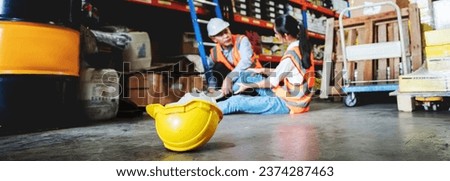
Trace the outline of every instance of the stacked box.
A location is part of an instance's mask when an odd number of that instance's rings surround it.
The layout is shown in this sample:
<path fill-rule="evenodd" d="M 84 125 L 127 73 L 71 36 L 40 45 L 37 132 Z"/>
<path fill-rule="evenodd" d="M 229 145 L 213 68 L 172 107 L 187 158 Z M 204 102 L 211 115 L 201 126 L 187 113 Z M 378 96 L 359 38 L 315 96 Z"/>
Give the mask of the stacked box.
<path fill-rule="evenodd" d="M 260 0 L 234 0 L 232 1 L 233 5 L 233 12 L 238 14 L 241 15 L 272 22 L 273 23 L 276 17 L 282 14 L 285 14 L 286 5 L 288 1 L 286 0 L 266 0 L 268 1 Z"/>
<path fill-rule="evenodd" d="M 288 13 L 300 22 L 304 21 L 303 20 L 303 16 L 302 11 L 300 8 L 294 7 L 292 9 L 292 13 Z"/>
<path fill-rule="evenodd" d="M 439 30 L 429 31 L 425 32 L 425 36 L 426 46 L 432 46 L 441 45 L 450 44 L 450 29 L 441 29 L 443 30 Z"/>
<path fill-rule="evenodd" d="M 400 76 L 399 83 L 399 92 L 403 93 L 412 92 L 441 92 L 450 91 L 450 71 L 429 71 L 423 67 L 410 74 Z"/>
<path fill-rule="evenodd" d="M 450 57 L 450 44 L 444 44 L 446 45 L 429 46 L 425 47 L 425 51 L 427 59 L 439 58 L 444 57 Z"/>
<path fill-rule="evenodd" d="M 199 54 L 198 45 L 198 43 L 195 38 L 195 33 L 193 32 L 186 32 L 183 34 L 182 41 L 182 51 L 181 49 L 182 54 Z"/>
<path fill-rule="evenodd" d="M 426 45 L 425 50 L 426 56 L 427 68 L 423 67 L 412 73 L 407 75 L 400 76 L 399 85 L 399 92 L 439 92 L 450 91 L 450 39 L 448 35 L 450 34 L 450 29 L 440 30 L 428 31 L 424 32 Z"/>
<path fill-rule="evenodd" d="M 249 9 L 250 9 L 248 5 L 249 4 L 249 0 L 234 0 L 234 10 L 235 10 L 234 12 L 241 15 L 246 16 L 251 16 L 250 12 L 249 14 Z"/>
<path fill-rule="evenodd" d="M 262 2 L 262 19 L 274 23 L 276 15 L 276 4 L 274 0 L 267 0 Z"/>
<path fill-rule="evenodd" d="M 312 12 L 310 16 L 308 16 L 308 27 L 307 27 L 309 31 L 317 32 L 318 33 L 325 34 L 326 24 L 326 20 L 328 19 L 324 16 L 322 15 L 319 17 L 315 17 L 317 16 L 313 13 Z"/>
<path fill-rule="evenodd" d="M 142 70 L 150 67 L 152 58 L 151 49 L 150 39 L 147 33 L 145 32 L 128 32 L 130 33 L 126 33 L 131 37 L 131 41 L 123 51 L 123 61 L 129 65 L 125 66 L 125 70 L 135 71 L 138 70 Z"/>
<path fill-rule="evenodd" d="M 449 72 L 450 70 L 450 54 L 449 56 L 441 58 L 427 58 L 427 66 L 428 70 L 433 71 L 445 71 Z M 449 50 L 448 48 L 447 50 Z"/>
<path fill-rule="evenodd" d="M 262 54 L 265 55 L 272 55 L 271 46 L 269 45 L 262 45 Z"/>
<path fill-rule="evenodd" d="M 195 92 L 197 92 L 197 90 L 203 90 L 203 77 L 196 75 L 184 75 L 175 79 L 175 82 L 171 83 L 161 96 L 159 100 L 159 103 L 163 105 L 176 102 L 182 98 L 186 93 Z"/>
<path fill-rule="evenodd" d="M 144 73 L 138 72 L 128 77 L 128 98 L 134 103 L 138 106 L 145 106 L 149 104 L 160 103 L 160 98 L 166 88 L 163 83 L 163 78 L 162 74 L 156 73 Z"/>
<path fill-rule="evenodd" d="M 284 14 L 285 14 L 286 7 L 284 6 L 287 4 L 279 3 L 277 0 L 277 3 L 275 7 L 275 13 L 276 17 L 281 15 Z"/>
<path fill-rule="evenodd" d="M 448 11 L 450 8 L 450 1 L 448 0 L 442 0 L 438 1 L 434 1 L 433 4 L 433 16 L 435 25 L 435 29 L 438 30 L 442 29 L 446 29 L 450 28 L 450 18 L 448 15 Z"/>
<path fill-rule="evenodd" d="M 128 98 L 134 103 L 139 106 L 145 106 L 149 104 L 166 104 L 178 101 L 186 93 L 191 92 L 195 89 L 199 90 L 203 90 L 203 77 L 196 75 L 185 75 L 172 79 L 164 78 L 164 74 L 155 72 L 151 72 L 143 73 L 139 72 L 133 74 L 128 77 Z"/>
<path fill-rule="evenodd" d="M 450 29 L 444 29 L 440 30 L 429 31 L 425 32 L 425 37 L 426 45 L 425 50 L 427 66 L 429 71 L 446 71 L 450 72 Z"/>
<path fill-rule="evenodd" d="M 262 11 L 261 6 L 262 8 L 261 1 L 259 0 L 249 0 L 249 10 L 252 16 L 253 17 L 258 19 L 262 19 Z"/>

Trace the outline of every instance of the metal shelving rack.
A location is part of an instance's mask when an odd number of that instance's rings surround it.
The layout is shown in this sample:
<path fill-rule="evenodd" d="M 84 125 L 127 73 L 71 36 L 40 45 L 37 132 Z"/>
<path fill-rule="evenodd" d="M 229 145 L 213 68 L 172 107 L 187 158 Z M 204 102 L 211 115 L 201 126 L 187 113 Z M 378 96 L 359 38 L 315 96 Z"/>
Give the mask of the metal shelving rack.
<path fill-rule="evenodd" d="M 187 3 L 182 3 L 174 1 L 160 0 L 126 0 L 129 2 L 146 5 L 163 8 L 171 10 L 173 10 L 185 12 L 190 12 L 189 5 L 185 4 Z M 197 15 L 198 14 L 205 14 L 207 13 L 205 9 L 199 7 L 195 7 Z"/>
<path fill-rule="evenodd" d="M 204 43 L 201 34 L 200 25 L 199 27 L 198 23 L 205 23 L 208 22 L 203 20 L 198 21 L 198 15 L 205 15 L 208 13 L 206 9 L 201 7 L 195 7 L 194 2 L 215 6 L 215 13 L 217 17 L 222 18 L 222 14 L 219 3 L 220 0 L 214 0 L 210 1 L 204 0 L 187 0 L 187 3 L 177 2 L 179 1 L 157 0 L 126 0 L 129 2 L 173 10 L 185 12 L 189 12 L 191 14 L 191 18 L 193 22 L 194 31 L 196 35 L 196 39 L 199 44 L 199 53 L 202 58 L 203 64 L 207 66 L 206 61 L 206 54 L 204 46 L 209 44 L 205 42 Z M 302 10 L 303 20 L 307 29 L 306 15 L 307 17 L 306 10 L 311 10 L 319 12 L 328 16 L 339 17 L 339 14 L 327 8 L 315 5 L 305 0 L 289 0 L 289 2 L 300 6 Z M 257 27 L 272 30 L 274 26 L 274 24 L 268 21 L 263 20 L 252 17 L 245 16 L 235 13 L 232 17 L 235 22 L 246 24 Z M 260 54 L 259 57 L 260 60 L 268 62 L 278 62 L 282 59 L 280 56 L 264 55 Z M 319 33 L 308 31 L 308 37 L 321 40 L 325 40 L 325 35 Z M 316 61 L 316 65 L 320 65 L 322 61 Z M 195 9 L 195 11 L 191 11 L 191 9 Z"/>
<path fill-rule="evenodd" d="M 302 8 L 303 23 L 307 29 L 307 17 L 306 10 L 311 10 L 319 12 L 327 16 L 332 17 L 338 18 L 339 14 L 332 10 L 328 9 L 324 7 L 315 5 L 305 0 L 289 0 L 289 3 L 298 5 Z M 233 16 L 233 20 L 236 22 L 250 25 L 271 30 L 274 26 L 274 24 L 268 21 L 258 19 L 251 17 L 245 16 L 235 13 Z M 259 55 L 259 60 L 267 62 L 278 62 L 282 59 L 280 56 L 266 55 Z M 311 31 L 308 31 L 308 37 L 321 40 L 325 40 L 325 35 L 323 34 Z M 321 65 L 323 61 L 316 61 L 315 64 L 317 65 Z"/>

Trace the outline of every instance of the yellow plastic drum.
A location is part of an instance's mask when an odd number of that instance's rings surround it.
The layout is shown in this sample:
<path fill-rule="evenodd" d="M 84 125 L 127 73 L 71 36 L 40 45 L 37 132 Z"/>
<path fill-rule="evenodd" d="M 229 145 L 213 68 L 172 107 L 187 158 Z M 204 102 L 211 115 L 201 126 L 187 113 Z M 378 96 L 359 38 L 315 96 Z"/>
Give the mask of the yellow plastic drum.
<path fill-rule="evenodd" d="M 178 152 L 193 150 L 207 143 L 213 135 L 219 123 L 223 117 L 221 110 L 215 105 L 205 100 L 196 99 L 184 104 L 170 104 L 163 106 L 160 104 L 152 104 L 147 106 L 146 110 L 149 115 L 155 119 L 155 125 L 157 133 L 166 148 L 173 151 L 180 151 Z"/>
<path fill-rule="evenodd" d="M 80 36 L 79 32 L 72 29 L 53 25 L 25 22 L 16 22 L 0 21 L 0 74 L 35 74 L 56 75 L 79 76 L 79 42 Z"/>

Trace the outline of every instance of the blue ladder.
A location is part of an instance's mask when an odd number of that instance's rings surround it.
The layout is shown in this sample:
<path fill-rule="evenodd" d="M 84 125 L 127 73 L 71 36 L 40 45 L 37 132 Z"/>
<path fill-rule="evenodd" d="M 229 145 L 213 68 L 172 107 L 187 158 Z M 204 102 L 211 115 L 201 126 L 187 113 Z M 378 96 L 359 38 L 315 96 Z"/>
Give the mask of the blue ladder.
<path fill-rule="evenodd" d="M 207 24 L 209 20 L 206 20 L 198 19 L 195 6 L 194 3 L 195 2 L 207 5 L 214 6 L 215 8 L 216 17 L 222 19 L 223 19 L 221 10 L 219 4 L 219 0 L 214 0 L 210 1 L 204 0 L 186 0 L 188 1 L 191 18 L 194 30 L 196 40 L 198 43 L 198 48 L 199 52 L 202 62 L 205 73 L 206 80 L 209 80 L 210 75 L 205 72 L 209 70 L 209 66 L 207 60 L 207 56 L 205 50 L 205 45 L 211 46 L 215 46 L 215 44 L 213 43 L 203 42 L 201 31 L 199 23 Z"/>

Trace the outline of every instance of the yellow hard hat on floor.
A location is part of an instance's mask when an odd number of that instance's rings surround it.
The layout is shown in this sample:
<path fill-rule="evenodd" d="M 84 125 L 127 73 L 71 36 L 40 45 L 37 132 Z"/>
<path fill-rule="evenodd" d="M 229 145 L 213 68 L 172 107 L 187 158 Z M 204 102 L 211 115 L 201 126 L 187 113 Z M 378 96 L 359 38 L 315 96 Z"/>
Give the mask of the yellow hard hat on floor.
<path fill-rule="evenodd" d="M 155 125 L 157 133 L 166 148 L 173 151 L 188 151 L 199 147 L 208 142 L 213 135 L 220 121 L 224 117 L 221 111 L 213 102 L 199 98 L 194 98 L 187 101 L 181 100 L 177 103 L 170 104 L 163 106 L 160 104 L 151 104 L 146 107 L 146 110 L 149 115 L 155 119 Z"/>

